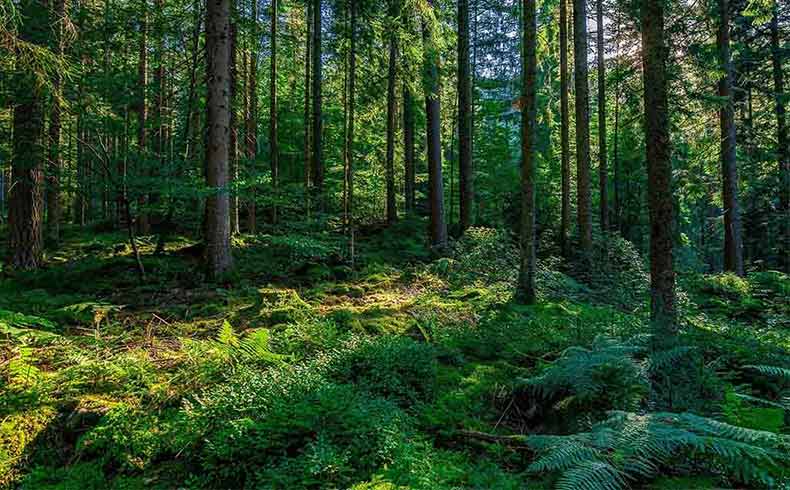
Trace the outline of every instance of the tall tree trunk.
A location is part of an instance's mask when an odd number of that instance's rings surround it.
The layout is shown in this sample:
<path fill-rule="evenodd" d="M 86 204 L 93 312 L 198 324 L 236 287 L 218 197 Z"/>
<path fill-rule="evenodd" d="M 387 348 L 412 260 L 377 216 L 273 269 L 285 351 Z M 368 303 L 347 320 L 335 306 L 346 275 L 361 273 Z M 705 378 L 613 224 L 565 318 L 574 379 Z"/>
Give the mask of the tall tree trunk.
<path fill-rule="evenodd" d="M 277 31 L 278 9 L 278 0 L 272 0 L 271 9 L 271 26 L 270 37 L 271 49 L 270 68 L 271 72 L 270 79 L 270 156 L 272 181 L 275 199 L 279 196 L 279 155 L 278 140 L 277 91 Z M 272 212 L 273 224 L 277 223 L 278 217 L 276 200 Z"/>
<path fill-rule="evenodd" d="M 397 212 L 395 190 L 395 175 L 394 170 L 395 148 L 396 115 L 396 105 L 395 101 L 396 89 L 397 38 L 393 31 L 389 40 L 389 56 L 388 79 L 387 106 L 387 130 L 386 139 L 387 143 L 386 156 L 386 216 L 388 225 L 394 223 L 397 219 Z M 398 14 L 398 0 L 390 0 L 390 16 L 394 19 Z"/>
<path fill-rule="evenodd" d="M 470 61 L 469 14 L 469 0 L 458 0 L 458 88 L 459 112 L 458 119 L 459 145 L 460 221 L 460 227 L 463 232 L 472 225 L 474 200 L 474 169 L 472 157 L 472 127 L 473 123 L 472 106 L 472 91 Z"/>
<path fill-rule="evenodd" d="M 522 96 L 524 103 L 521 126 L 522 138 L 521 198 L 522 202 L 520 240 L 521 257 L 519 279 L 519 296 L 524 303 L 533 304 L 536 298 L 535 285 L 536 255 L 536 242 L 535 175 L 537 136 L 536 125 L 536 78 L 537 74 L 536 51 L 537 26 L 535 0 L 523 0 L 523 37 L 524 57 Z"/>
<path fill-rule="evenodd" d="M 35 76 L 18 57 L 15 76 L 15 106 L 13 112 L 13 155 L 9 205 L 9 264 L 12 269 L 31 270 L 40 267 L 43 261 L 43 175 L 45 159 L 43 94 L 37 85 Z M 18 35 L 21 40 L 40 45 L 46 38 L 46 31 L 49 26 L 48 9 L 45 1 L 33 0 L 20 4 L 20 12 L 23 20 Z"/>
<path fill-rule="evenodd" d="M 230 81 L 229 94 L 230 100 L 229 104 L 230 112 L 229 144 L 228 148 L 229 154 L 230 176 L 231 183 L 230 206 L 230 224 L 231 234 L 240 234 L 239 211 L 239 191 L 238 187 L 239 177 L 239 165 L 238 156 L 239 152 L 238 135 L 238 129 L 236 99 L 238 76 L 237 62 L 238 40 L 238 27 L 236 23 L 236 8 L 235 3 L 231 5 L 230 36 Z"/>
<path fill-rule="evenodd" d="M 615 96 L 614 123 L 614 147 L 613 156 L 614 178 L 613 186 L 614 188 L 614 209 L 613 211 L 614 227 L 617 231 L 622 232 L 621 221 L 621 195 L 620 191 L 621 183 L 621 177 L 619 151 L 619 140 L 620 122 L 619 118 L 620 106 L 620 89 L 618 85 Z"/>
<path fill-rule="evenodd" d="M 60 183 L 62 162 L 61 147 L 61 114 L 62 78 L 60 73 L 54 73 L 52 83 L 52 105 L 50 113 L 49 132 L 49 168 L 47 202 L 47 236 L 51 243 L 57 245 L 60 239 L 61 205 L 61 198 Z M 66 0 L 53 0 L 52 7 L 54 20 L 53 27 L 53 41 L 54 51 L 62 57 L 64 53 L 63 26 L 66 21 Z"/>
<path fill-rule="evenodd" d="M 312 46 L 312 23 L 313 25 L 312 12 L 313 2 L 308 0 L 305 7 L 306 25 L 305 59 L 304 98 L 304 122 L 303 120 L 304 138 L 303 146 L 304 154 L 304 185 L 307 216 L 309 220 L 310 208 L 310 193 L 312 182 L 311 170 L 312 152 L 311 133 L 312 135 L 311 118 L 311 78 Z"/>
<path fill-rule="evenodd" d="M 355 231 L 354 208 L 354 146 L 355 112 L 356 70 L 357 16 L 357 0 L 350 0 L 351 19 L 350 24 L 350 47 L 349 70 L 348 93 L 348 126 L 347 135 L 348 139 L 346 147 L 347 153 L 347 198 L 348 214 L 349 248 L 351 266 L 353 269 L 355 262 Z"/>
<path fill-rule="evenodd" d="M 426 108 L 427 150 L 429 173 L 430 235 L 432 248 L 440 252 L 447 246 L 447 230 L 444 213 L 444 196 L 442 172 L 441 139 L 440 83 L 438 66 L 439 62 L 439 56 L 438 49 L 428 26 L 423 26 L 423 39 L 425 54 L 425 102 Z M 434 8 L 434 0 L 429 0 L 429 5 Z"/>
<path fill-rule="evenodd" d="M 570 254 L 570 222 L 571 218 L 570 197 L 570 179 L 569 116 L 568 32 L 567 0 L 560 0 L 560 74 L 561 98 L 561 207 L 560 248 L 563 256 L 567 258 Z"/>
<path fill-rule="evenodd" d="M 253 36 L 252 47 L 249 55 L 248 84 L 248 100 L 249 108 L 246 121 L 246 151 L 253 182 L 250 192 L 251 198 L 247 204 L 247 228 L 249 233 L 255 234 L 257 230 L 257 218 L 256 205 L 258 189 L 255 183 L 257 176 L 256 159 L 257 155 L 258 111 L 257 77 L 258 71 L 257 59 L 258 33 L 258 5 L 256 0 L 252 5 Z M 276 101 L 272 110 L 272 117 L 276 116 Z M 276 39 L 276 27 L 273 27 L 272 39 Z M 276 60 L 272 60 L 272 70 L 276 69 Z M 274 133 L 276 138 L 276 121 L 274 121 Z"/>
<path fill-rule="evenodd" d="M 609 226 L 607 158 L 606 104 L 605 54 L 603 11 L 603 0 L 597 0 L 596 16 L 597 20 L 597 51 L 598 85 L 598 126 L 599 148 L 599 172 L 600 214 L 600 225 L 602 231 L 609 231 Z"/>
<path fill-rule="evenodd" d="M 150 111 L 153 115 L 154 134 L 153 149 L 155 161 L 150 168 L 149 175 L 157 180 L 166 164 L 167 145 L 166 140 L 167 130 L 165 120 L 166 104 L 165 57 L 163 0 L 155 0 L 155 35 L 157 40 L 155 50 L 156 68 L 154 72 L 154 89 L 156 97 L 151 100 L 152 107 Z M 162 217 L 160 211 L 152 211 L 149 215 L 149 221 L 156 230 L 161 227 Z M 149 203 L 152 208 L 158 208 L 160 201 L 160 196 L 158 192 L 149 192 Z"/>
<path fill-rule="evenodd" d="M 668 49 L 665 44 L 664 25 L 664 9 L 662 0 L 643 0 L 641 11 L 642 37 L 642 58 L 644 78 L 644 90 L 646 157 L 648 178 L 648 199 L 650 222 L 651 316 L 659 341 L 668 341 L 676 335 L 675 278 L 673 263 L 673 232 L 672 172 L 669 127 L 666 62 Z"/>
<path fill-rule="evenodd" d="M 403 87 L 403 107 L 404 129 L 404 191 L 405 209 L 407 214 L 413 214 L 415 206 L 415 138 L 414 102 L 408 80 L 404 80 Z"/>
<path fill-rule="evenodd" d="M 312 146 L 311 175 L 319 203 L 319 209 L 324 210 L 324 171 L 322 134 L 323 130 L 322 121 L 322 48 L 321 44 L 322 24 L 321 0 L 313 0 L 313 44 L 312 48 L 313 78 L 312 103 L 313 101 Z"/>
<path fill-rule="evenodd" d="M 777 150 L 780 191 L 780 211 L 779 221 L 781 225 L 779 246 L 780 256 L 780 266 L 784 267 L 785 272 L 790 273 L 790 141 L 788 141 L 788 133 L 784 100 L 785 92 L 784 83 L 783 56 L 779 40 L 778 6 L 775 2 L 773 9 L 773 16 L 770 24 L 775 107 L 777 122 Z"/>
<path fill-rule="evenodd" d="M 138 70 L 138 132 L 137 139 L 139 156 L 138 161 L 138 175 L 147 173 L 148 166 L 147 157 L 147 124 L 148 112 L 147 101 L 148 67 L 147 39 L 148 35 L 148 0 L 141 0 L 140 40 Z M 145 210 L 139 210 L 138 215 L 138 231 L 140 235 L 150 235 L 150 224 L 148 214 Z M 148 201 L 147 192 L 139 192 L 138 205 L 142 208 L 146 208 Z"/>
<path fill-rule="evenodd" d="M 730 56 L 729 7 L 729 0 L 718 0 L 719 20 L 717 39 L 720 65 L 724 74 L 719 83 L 719 96 L 725 99 L 724 106 L 720 109 L 721 145 L 721 161 L 723 188 L 722 193 L 724 209 L 724 265 L 725 269 L 743 277 L 744 272 L 740 209 L 738 195 L 738 181 L 736 157 L 736 134 L 733 83 L 733 68 Z"/>
<path fill-rule="evenodd" d="M 590 162 L 589 116 L 589 99 L 587 49 L 586 0 L 574 0 L 574 33 L 575 94 L 577 181 L 577 216 L 581 248 L 585 253 L 590 251 L 592 244 L 591 187 Z"/>
<path fill-rule="evenodd" d="M 206 21 L 207 113 L 206 184 L 212 191 L 207 199 L 206 248 L 205 254 L 208 278 L 218 278 L 232 268 L 232 257 L 230 247 L 230 202 L 228 193 L 229 173 L 230 91 L 230 60 L 231 56 L 230 41 L 230 10 L 231 0 L 208 0 Z"/>

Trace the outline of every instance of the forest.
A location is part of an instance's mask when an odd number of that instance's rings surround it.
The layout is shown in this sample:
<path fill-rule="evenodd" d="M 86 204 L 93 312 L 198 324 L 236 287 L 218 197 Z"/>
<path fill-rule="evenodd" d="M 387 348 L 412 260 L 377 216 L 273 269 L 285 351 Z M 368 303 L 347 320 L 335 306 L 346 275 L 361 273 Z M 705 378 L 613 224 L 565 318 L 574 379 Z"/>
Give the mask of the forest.
<path fill-rule="evenodd" d="M 0 489 L 39 490 L 248 489 L 277 490 L 605 490 L 790 489 L 790 88 L 790 4 L 783 0 L 0 0 Z"/>

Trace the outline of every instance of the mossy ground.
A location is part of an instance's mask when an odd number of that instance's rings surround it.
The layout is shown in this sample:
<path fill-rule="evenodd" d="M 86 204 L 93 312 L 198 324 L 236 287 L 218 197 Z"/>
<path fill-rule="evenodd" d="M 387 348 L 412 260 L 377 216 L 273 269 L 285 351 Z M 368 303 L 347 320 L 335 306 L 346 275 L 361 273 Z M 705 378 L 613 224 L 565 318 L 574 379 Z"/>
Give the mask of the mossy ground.
<path fill-rule="evenodd" d="M 528 308 L 512 303 L 512 273 L 502 249 L 492 256 L 459 245 L 452 257 L 431 261 L 419 242 L 397 242 L 398 230 L 381 232 L 362 240 L 357 270 L 351 270 L 342 259 L 343 241 L 322 234 L 293 237 L 243 236 L 233 240 L 238 271 L 224 283 L 204 283 L 190 239 L 172 238 L 164 255 L 153 256 L 155 239 L 143 237 L 141 250 L 148 278 L 141 283 L 122 235 L 68 229 L 63 244 L 41 272 L 5 277 L 0 284 L 0 486 L 43 489 L 232 488 L 348 488 L 370 490 L 467 488 L 498 489 L 546 488 L 543 476 L 526 473 L 530 452 L 469 439 L 463 431 L 514 433 L 557 430 L 549 417 L 541 424 L 526 425 L 525 406 L 514 399 L 514 380 L 536 374 L 570 345 L 587 345 L 600 334 L 624 338 L 646 330 L 644 299 L 630 291 L 607 301 L 601 284 L 587 278 L 584 285 L 547 264 L 540 269 L 541 305 Z M 786 276 L 766 273 L 750 276 L 749 280 L 692 276 L 684 279 L 686 336 L 705 348 L 707 358 L 719 362 L 786 361 L 790 349 Z M 760 429 L 785 430 L 782 411 L 759 412 L 730 400 L 727 413 Z M 676 488 L 669 477 L 650 488 Z"/>

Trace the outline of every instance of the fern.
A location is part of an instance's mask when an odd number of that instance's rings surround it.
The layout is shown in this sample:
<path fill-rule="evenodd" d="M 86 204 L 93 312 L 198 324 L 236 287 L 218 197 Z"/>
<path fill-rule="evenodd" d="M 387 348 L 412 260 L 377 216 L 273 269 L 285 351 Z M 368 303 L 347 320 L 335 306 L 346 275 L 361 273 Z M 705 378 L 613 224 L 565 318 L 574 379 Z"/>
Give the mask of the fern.
<path fill-rule="evenodd" d="M 772 473 L 778 469 L 777 462 L 782 461 L 784 445 L 790 443 L 790 438 L 769 432 L 743 428 L 693 414 L 661 412 L 640 415 L 635 413 L 615 411 L 603 422 L 593 427 L 592 431 L 564 436 L 534 436 L 528 438 L 528 443 L 541 456 L 529 467 L 532 472 L 559 472 L 557 488 L 564 490 L 618 490 L 626 487 L 626 481 L 649 480 L 658 476 L 660 468 L 670 463 L 680 456 L 697 461 L 702 467 L 712 471 L 721 468 L 740 481 L 770 486 L 774 483 Z"/>
<path fill-rule="evenodd" d="M 766 376 L 779 378 L 785 380 L 790 381 L 790 369 L 782 368 L 777 366 L 761 365 L 745 365 L 744 368 L 754 370 Z"/>

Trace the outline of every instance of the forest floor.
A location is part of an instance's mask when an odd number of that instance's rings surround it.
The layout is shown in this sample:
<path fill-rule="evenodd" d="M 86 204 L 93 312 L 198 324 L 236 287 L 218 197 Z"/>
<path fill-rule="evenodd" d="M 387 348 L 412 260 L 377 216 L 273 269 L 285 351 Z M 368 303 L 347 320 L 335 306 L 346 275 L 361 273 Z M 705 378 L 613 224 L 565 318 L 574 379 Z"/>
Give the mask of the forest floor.
<path fill-rule="evenodd" d="M 546 258 L 539 267 L 540 304 L 529 308 L 512 302 L 516 257 L 507 235 L 478 228 L 453 246 L 450 256 L 431 261 L 420 239 L 422 223 L 406 223 L 362 237 L 356 271 L 342 261 L 343 240 L 319 233 L 243 236 L 233 239 L 237 272 L 222 283 L 204 283 L 192 240 L 173 237 L 163 255 L 154 256 L 154 237 L 140 240 L 147 279 L 140 281 L 128 246 L 120 233 L 67 229 L 62 245 L 42 271 L 0 278 L 0 488 L 47 489 L 237 488 L 393 490 L 400 489 L 537 489 L 554 487 L 559 473 L 535 464 L 539 450 L 514 435 L 567 434 L 587 430 L 611 408 L 644 414 L 650 407 L 638 369 L 632 378 L 619 375 L 649 361 L 635 349 L 618 349 L 619 356 L 579 367 L 577 386 L 572 382 L 544 397 L 526 387 L 548 382 L 545 374 L 568 358 L 572 345 L 592 354 L 635 341 L 647 332 L 646 275 L 640 259 L 619 240 L 596 249 L 607 256 L 577 275 L 573 265 Z M 790 356 L 790 278 L 777 272 L 753 273 L 745 280 L 725 275 L 682 274 L 680 294 L 685 344 L 695 346 L 699 366 L 711 372 L 689 409 L 743 427 L 779 434 L 788 432 L 786 401 Z M 711 460 L 694 461 L 690 457 L 629 482 L 632 486 L 656 489 L 752 487 L 745 478 Z M 779 484 L 790 472 L 782 458 L 767 469 Z"/>

